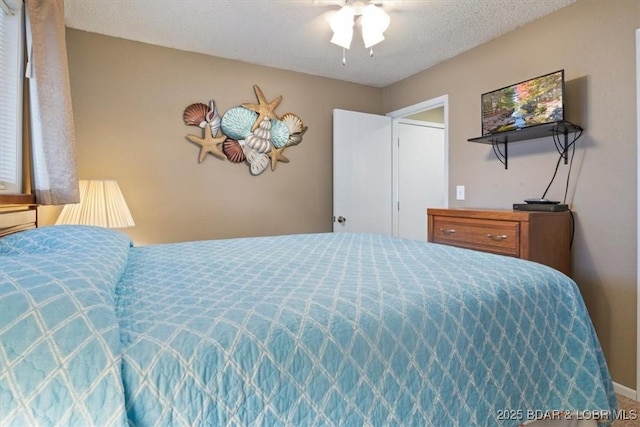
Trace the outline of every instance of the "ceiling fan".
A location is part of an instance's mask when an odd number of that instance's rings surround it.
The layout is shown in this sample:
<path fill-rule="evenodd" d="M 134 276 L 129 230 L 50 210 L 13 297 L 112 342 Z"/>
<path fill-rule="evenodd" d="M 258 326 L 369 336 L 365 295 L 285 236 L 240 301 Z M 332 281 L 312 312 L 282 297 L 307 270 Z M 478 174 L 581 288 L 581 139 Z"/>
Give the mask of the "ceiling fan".
<path fill-rule="evenodd" d="M 384 40 L 384 32 L 389 27 L 390 21 L 389 15 L 385 12 L 381 6 L 387 4 L 399 3 L 403 0 L 313 0 L 314 4 L 323 5 L 331 5 L 342 6 L 330 19 L 329 23 L 333 32 L 333 36 L 330 41 L 335 44 L 343 48 L 343 65 L 346 65 L 346 50 L 350 48 L 353 35 L 353 28 L 357 19 L 362 30 L 362 38 L 364 42 L 364 47 L 370 50 L 370 56 L 373 56 L 373 46 Z"/>
<path fill-rule="evenodd" d="M 368 3 L 379 5 L 388 5 L 399 4 L 405 1 L 403 0 L 312 0 L 313 4 L 320 5 L 330 5 L 343 6 L 349 4 L 361 3 L 363 5 L 370 4 Z"/>

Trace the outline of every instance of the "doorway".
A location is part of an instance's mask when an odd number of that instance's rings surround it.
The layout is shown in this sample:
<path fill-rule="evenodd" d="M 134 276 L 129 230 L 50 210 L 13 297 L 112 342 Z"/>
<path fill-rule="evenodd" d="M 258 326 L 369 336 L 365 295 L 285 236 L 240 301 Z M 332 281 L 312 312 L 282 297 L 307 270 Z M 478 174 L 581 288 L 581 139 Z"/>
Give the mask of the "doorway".
<path fill-rule="evenodd" d="M 392 138 L 394 142 L 392 146 L 393 170 L 393 202 L 394 206 L 392 220 L 394 236 L 405 237 L 413 236 L 417 238 L 424 236 L 419 240 L 426 240 L 426 207 L 437 207 L 444 208 L 448 207 L 449 168 L 448 115 L 448 94 L 388 113 L 387 116 L 391 117 L 393 122 L 392 131 Z M 441 147 L 431 147 L 432 157 L 424 167 L 430 169 L 429 178 L 423 177 L 431 182 L 429 194 L 421 194 L 427 205 L 421 208 L 416 206 L 407 205 L 407 200 L 402 201 L 401 184 L 402 179 L 400 160 L 404 157 L 399 152 L 398 142 L 406 124 L 436 128 L 440 128 Z M 413 223 L 422 225 L 425 230 L 415 228 L 413 232 L 406 232 L 402 230 L 401 222 L 407 215 L 402 205 L 406 208 L 419 209 L 419 213 L 413 213 L 408 215 L 416 215 Z M 430 147 L 423 147 L 427 152 Z M 420 215 L 423 221 L 418 220 Z M 410 198 L 414 196 L 406 194 Z"/>
<path fill-rule="evenodd" d="M 337 109 L 333 111 L 333 232 L 373 232 L 422 240 L 426 240 L 426 207 L 448 207 L 448 96 L 441 97 L 392 112 L 384 116 Z M 410 234 L 406 234 L 407 227 L 401 227 L 399 222 L 405 223 L 406 215 L 401 215 L 398 207 L 402 208 L 401 194 L 405 194 L 406 203 L 413 201 L 414 196 L 400 189 L 401 180 L 408 176 L 399 173 L 400 161 L 398 143 L 401 133 L 416 130 L 439 132 L 439 149 L 436 154 L 431 154 L 431 160 L 437 162 L 437 167 L 426 167 L 430 173 L 437 171 L 437 177 L 426 178 L 429 187 L 437 189 L 439 196 L 428 200 L 415 208 L 413 221 L 416 226 Z M 411 204 L 406 204 L 402 214 L 407 212 Z M 424 169 L 426 163 L 418 165 L 418 169 Z"/>
<path fill-rule="evenodd" d="M 399 119 L 397 125 L 398 133 L 397 146 L 398 152 L 397 161 L 398 165 L 397 172 L 398 179 L 397 204 L 396 208 L 398 220 L 397 229 L 397 237 L 415 240 L 427 240 L 427 232 L 426 210 L 430 207 L 444 207 L 446 188 L 442 184 L 446 179 L 444 157 L 445 153 L 443 124 L 405 119 Z"/>

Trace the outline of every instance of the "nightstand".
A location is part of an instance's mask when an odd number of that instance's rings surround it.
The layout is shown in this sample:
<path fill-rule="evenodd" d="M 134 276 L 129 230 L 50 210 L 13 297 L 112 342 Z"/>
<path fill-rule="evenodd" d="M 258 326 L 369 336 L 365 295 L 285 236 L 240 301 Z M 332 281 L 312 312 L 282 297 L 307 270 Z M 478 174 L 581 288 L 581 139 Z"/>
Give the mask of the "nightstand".
<path fill-rule="evenodd" d="M 570 212 L 547 212 L 500 210 L 457 208 L 450 209 L 427 209 L 428 229 L 427 241 L 510 256 L 533 261 L 547 265 L 569 275 L 571 268 L 571 256 L 570 252 L 572 221 Z"/>

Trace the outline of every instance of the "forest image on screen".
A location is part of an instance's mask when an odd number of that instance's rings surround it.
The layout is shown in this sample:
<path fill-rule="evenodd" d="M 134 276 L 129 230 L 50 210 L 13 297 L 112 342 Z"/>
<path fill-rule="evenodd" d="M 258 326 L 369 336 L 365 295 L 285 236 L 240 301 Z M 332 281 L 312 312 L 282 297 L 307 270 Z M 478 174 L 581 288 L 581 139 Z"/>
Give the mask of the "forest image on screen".
<path fill-rule="evenodd" d="M 563 70 L 554 73 L 539 77 L 491 92 L 483 94 L 481 98 L 482 110 L 482 136 L 563 120 Z"/>

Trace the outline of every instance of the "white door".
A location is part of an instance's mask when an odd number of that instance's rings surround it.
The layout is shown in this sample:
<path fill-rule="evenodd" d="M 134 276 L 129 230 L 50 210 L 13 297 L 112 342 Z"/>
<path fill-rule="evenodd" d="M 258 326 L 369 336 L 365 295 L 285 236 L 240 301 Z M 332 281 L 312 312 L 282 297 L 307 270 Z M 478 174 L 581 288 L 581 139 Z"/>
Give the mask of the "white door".
<path fill-rule="evenodd" d="M 392 123 L 390 117 L 336 109 L 333 113 L 333 211 L 334 219 L 333 232 L 368 232 L 392 235 Z"/>
<path fill-rule="evenodd" d="M 444 126 L 440 124 L 410 121 L 399 121 L 398 126 L 398 164 L 398 237 L 426 241 L 427 237 L 427 227 L 426 210 L 430 207 L 445 207 L 446 182 Z"/>

